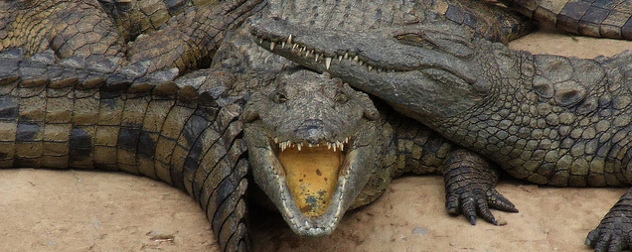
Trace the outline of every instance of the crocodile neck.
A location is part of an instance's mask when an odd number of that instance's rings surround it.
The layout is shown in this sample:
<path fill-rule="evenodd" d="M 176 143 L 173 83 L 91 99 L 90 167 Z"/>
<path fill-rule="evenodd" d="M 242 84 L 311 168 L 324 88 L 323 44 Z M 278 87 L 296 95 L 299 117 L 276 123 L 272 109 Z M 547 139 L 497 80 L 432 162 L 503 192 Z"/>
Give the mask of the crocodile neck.
<path fill-rule="evenodd" d="M 534 183 L 561 186 L 617 186 L 629 183 L 630 174 L 626 168 L 629 163 L 628 153 L 630 144 L 626 136 L 631 129 L 630 124 L 630 93 L 625 81 L 629 68 L 630 52 L 619 55 L 610 60 L 599 58 L 592 60 L 543 55 L 532 55 L 522 52 L 510 52 L 506 58 L 495 57 L 497 65 L 516 66 L 520 71 L 510 71 L 501 67 L 499 71 L 507 74 L 491 80 L 495 85 L 487 100 L 463 114 L 433 124 L 435 129 L 468 148 L 473 149 L 492 159 L 505 168 L 511 175 Z"/>

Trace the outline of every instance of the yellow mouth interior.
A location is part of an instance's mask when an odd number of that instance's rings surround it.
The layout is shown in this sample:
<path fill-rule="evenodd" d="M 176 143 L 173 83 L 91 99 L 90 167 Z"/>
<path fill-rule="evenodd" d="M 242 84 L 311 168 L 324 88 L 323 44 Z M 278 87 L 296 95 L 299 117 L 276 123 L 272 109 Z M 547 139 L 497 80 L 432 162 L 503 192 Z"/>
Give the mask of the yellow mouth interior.
<path fill-rule="evenodd" d="M 335 151 L 324 146 L 317 147 L 303 148 L 299 151 L 295 144 L 293 147 L 289 147 L 279 153 L 278 158 L 284 168 L 288 186 L 295 201 L 303 214 L 310 217 L 319 216 L 325 213 L 330 204 L 338 182 L 338 175 L 343 159 L 343 154 L 339 149 Z"/>

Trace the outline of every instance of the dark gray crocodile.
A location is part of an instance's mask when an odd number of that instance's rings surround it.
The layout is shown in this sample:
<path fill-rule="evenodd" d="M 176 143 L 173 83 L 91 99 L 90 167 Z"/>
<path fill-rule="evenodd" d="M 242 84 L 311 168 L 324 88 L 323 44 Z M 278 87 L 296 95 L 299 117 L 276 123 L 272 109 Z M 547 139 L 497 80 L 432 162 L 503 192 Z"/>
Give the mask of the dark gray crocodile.
<path fill-rule="evenodd" d="M 294 25 L 277 19 L 253 22 L 253 30 L 264 48 L 270 48 L 270 43 L 292 38 L 293 46 L 275 47 L 272 51 L 319 72 L 327 72 L 357 88 L 383 99 L 400 112 L 422 122 L 451 140 L 496 162 L 512 176 L 539 184 L 557 186 L 624 186 L 632 183 L 629 137 L 631 115 L 630 80 L 632 52 L 626 52 L 610 58 L 600 57 L 592 60 L 533 54 L 510 50 L 503 45 L 473 38 L 465 32 L 458 36 L 460 28 L 446 24 L 426 26 L 415 31 L 391 29 L 381 33 L 327 31 Z M 597 228 L 589 233 L 585 243 L 600 251 L 619 251 L 631 248 L 632 214 L 632 191 L 628 190 L 606 215 Z M 310 48 L 317 55 L 341 60 L 315 61 L 313 57 L 293 48 Z"/>
<path fill-rule="evenodd" d="M 259 5 L 259 1 L 228 1 L 217 5 L 193 6 L 168 21 L 160 21 L 161 29 L 148 35 L 135 36 L 147 31 L 149 26 L 125 26 L 129 34 L 107 24 L 104 29 L 120 35 L 106 45 L 102 53 L 92 53 L 105 45 L 76 54 L 94 43 L 82 33 L 102 24 L 110 16 L 92 20 L 90 15 L 68 19 L 74 12 L 59 14 L 63 21 L 81 19 L 96 21 L 91 25 L 71 23 L 59 30 L 42 28 L 43 34 L 19 33 L 28 37 L 16 40 L 15 33 L 24 27 L 5 28 L 12 25 L 34 24 L 32 20 L 47 20 L 21 17 L 25 12 L 4 12 L 1 33 L 3 48 L 22 47 L 34 43 L 37 50 L 25 52 L 32 58 L 23 61 L 21 53 L 5 52 L 2 72 L 4 122 L 8 128 L 3 149 L 5 167 L 62 167 L 116 169 L 163 180 L 191 194 L 205 210 L 224 250 L 243 250 L 247 248 L 244 192 L 247 185 L 241 123 L 255 122 L 266 112 L 244 113 L 244 122 L 237 120 L 249 95 L 261 85 L 280 85 L 284 79 L 320 83 L 336 82 L 328 77 L 309 74 L 283 76 L 266 62 L 273 56 L 238 45 L 238 39 L 225 40 L 227 30 L 232 30 L 253 12 L 297 20 L 309 24 L 330 25 L 336 29 L 365 30 L 450 20 L 474 28 L 470 32 L 475 36 L 504 41 L 522 29 L 522 18 L 478 3 L 462 4 L 458 1 L 391 3 L 382 4 L 269 2 Z M 463 150 L 452 150 L 451 144 L 439 138 L 424 138 L 430 131 L 413 123 L 401 129 L 391 125 L 407 139 L 397 142 L 399 153 L 386 155 L 380 166 L 366 167 L 371 172 L 363 173 L 344 163 L 342 170 L 328 170 L 332 174 L 342 172 L 336 183 L 314 183 L 316 187 L 305 189 L 287 183 L 288 191 L 278 186 L 286 171 L 265 163 L 262 167 L 253 163 L 253 176 L 297 233 L 320 235 L 330 233 L 346 209 L 370 202 L 382 193 L 391 177 L 409 171 L 420 173 L 439 171 L 444 161 L 448 210 L 455 214 L 464 213 L 473 223 L 477 214 L 495 224 L 489 206 L 515 212 L 514 206 L 492 188 L 498 176 L 484 160 Z M 359 140 L 352 138 L 310 138 L 322 123 L 313 118 L 306 120 L 317 124 L 306 126 L 304 140 L 283 135 L 277 137 L 279 146 L 267 146 L 271 150 L 279 148 L 297 152 L 300 144 L 328 145 L 352 155 Z M 129 17 L 112 2 L 86 3 L 59 2 L 78 8 L 106 9 L 116 17 Z M 2 2 L 4 8 L 31 10 L 37 4 L 30 2 Z M 199 70 L 174 80 L 175 76 L 203 65 L 213 57 L 211 70 Z M 314 167 L 288 175 L 295 177 L 323 170 Z M 243 66 L 243 59 L 263 59 L 265 64 Z M 175 38 L 192 37 L 182 43 L 165 42 L 163 36 Z M 266 146 L 250 146 L 249 154 L 254 155 Z M 168 12 L 179 13 L 181 8 L 172 9 L 171 1 L 166 5 Z M 333 58 L 323 56 L 322 60 L 329 66 Z M 291 155 L 280 158 L 292 163 Z M 215 53 L 220 44 L 227 49 Z M 36 53 L 49 48 L 55 52 Z M 289 190 L 295 200 L 288 202 Z M 407 127 L 415 128 L 406 133 Z"/>

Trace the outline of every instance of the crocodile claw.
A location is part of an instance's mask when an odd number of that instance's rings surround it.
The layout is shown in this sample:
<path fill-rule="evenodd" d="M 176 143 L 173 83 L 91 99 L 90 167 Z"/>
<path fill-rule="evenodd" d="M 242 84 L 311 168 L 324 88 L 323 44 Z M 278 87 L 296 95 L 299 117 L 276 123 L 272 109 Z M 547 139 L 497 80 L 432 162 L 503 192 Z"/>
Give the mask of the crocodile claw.
<path fill-rule="evenodd" d="M 495 189 L 492 186 L 483 184 L 470 184 L 470 185 L 455 189 L 446 193 L 446 208 L 449 214 L 454 215 L 463 214 L 469 221 L 472 225 L 476 225 L 477 216 L 479 216 L 486 221 L 495 225 L 499 225 L 499 223 L 493 215 L 490 209 L 496 209 L 508 212 L 518 212 L 514 204 L 512 203 Z"/>
<path fill-rule="evenodd" d="M 605 216 L 596 229 L 592 230 L 588 235 L 586 239 L 585 244 L 595 249 L 595 252 L 618 252 L 632 247 L 632 208 L 630 204 L 632 201 L 632 197 L 630 189 L 621 199 Z"/>
<path fill-rule="evenodd" d="M 476 224 L 477 215 L 481 217 L 488 222 L 497 225 L 504 225 L 496 220 L 491 211 L 492 208 L 508 212 L 518 212 L 514 204 L 512 203 L 494 188 L 498 178 L 498 171 L 486 160 L 468 150 L 462 149 L 458 149 L 451 152 L 445 162 L 443 172 L 446 189 L 446 208 L 449 214 L 454 215 L 458 215 L 462 214 L 469 220 L 472 225 Z"/>

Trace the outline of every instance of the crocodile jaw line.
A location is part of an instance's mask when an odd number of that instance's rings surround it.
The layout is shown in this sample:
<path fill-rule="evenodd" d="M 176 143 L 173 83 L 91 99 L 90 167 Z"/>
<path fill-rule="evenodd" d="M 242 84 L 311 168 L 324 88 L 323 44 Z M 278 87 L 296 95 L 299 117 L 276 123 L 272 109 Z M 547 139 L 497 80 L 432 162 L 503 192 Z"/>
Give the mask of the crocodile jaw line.
<path fill-rule="evenodd" d="M 335 31 L 310 30 L 299 26 L 293 25 L 281 20 L 271 19 L 254 20 L 249 21 L 251 33 L 256 44 L 272 52 L 320 72 L 331 72 L 345 80 L 344 76 L 350 75 L 359 76 L 363 75 L 381 78 L 396 78 L 400 75 L 406 75 L 412 72 L 419 72 L 428 69 L 442 69 L 460 78 L 469 83 L 476 82 L 475 76 L 468 74 L 470 67 L 455 58 L 446 61 L 445 53 L 437 52 L 420 47 L 403 44 L 394 38 L 397 34 L 406 32 L 393 29 L 385 31 L 393 35 L 380 35 L 371 33 L 355 32 L 336 33 Z"/>

